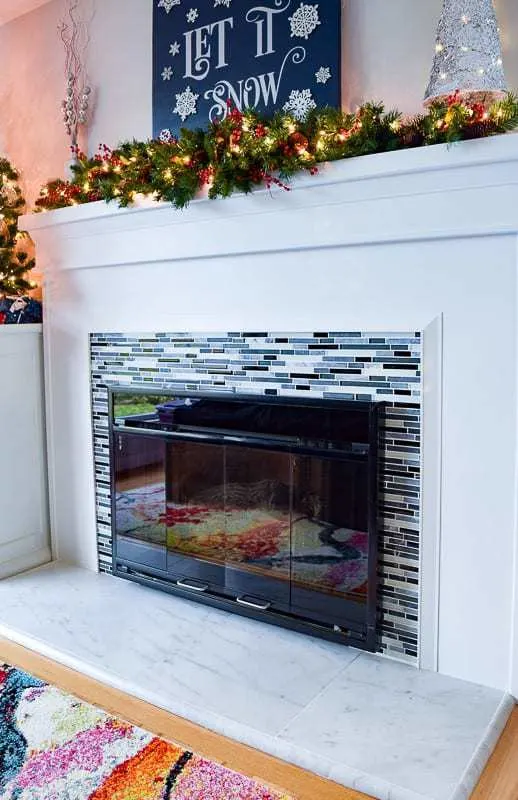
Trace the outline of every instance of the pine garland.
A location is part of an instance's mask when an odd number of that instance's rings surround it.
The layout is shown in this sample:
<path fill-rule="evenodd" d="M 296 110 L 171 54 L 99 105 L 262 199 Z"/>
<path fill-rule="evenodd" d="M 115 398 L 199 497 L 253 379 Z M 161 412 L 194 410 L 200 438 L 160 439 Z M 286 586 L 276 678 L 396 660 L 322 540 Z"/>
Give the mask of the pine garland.
<path fill-rule="evenodd" d="M 122 208 L 131 205 L 137 195 L 151 196 L 158 201 L 167 201 L 177 208 L 185 208 L 203 186 L 207 186 L 209 198 L 227 197 L 236 191 L 248 193 L 256 186 L 277 184 L 289 190 L 288 180 L 300 171 L 317 172 L 319 163 L 369 154 L 491 136 L 518 129 L 518 97 L 511 93 L 487 109 L 482 104 L 464 102 L 456 92 L 445 101 L 432 104 L 426 113 L 407 120 L 397 111 L 386 112 L 382 103 L 366 103 L 353 114 L 330 108 L 315 109 L 303 122 L 282 111 L 267 120 L 252 110 L 240 111 L 230 106 L 225 120 L 212 124 L 205 130 L 182 130 L 179 139 L 165 131 L 158 140 L 126 142 L 113 151 L 104 144 L 92 159 L 77 150 L 72 182 L 52 180 L 44 187 L 36 204 L 40 211 L 101 200 L 118 202 Z"/>
<path fill-rule="evenodd" d="M 18 183 L 19 179 L 19 174 L 6 158 L 0 158 L 0 296 L 12 296 L 21 295 L 34 288 L 35 284 L 26 279 L 26 274 L 34 268 L 36 262 L 28 254 L 26 250 L 20 247 L 20 240 L 29 236 L 18 229 L 18 220 L 25 207 L 25 201 Z"/>

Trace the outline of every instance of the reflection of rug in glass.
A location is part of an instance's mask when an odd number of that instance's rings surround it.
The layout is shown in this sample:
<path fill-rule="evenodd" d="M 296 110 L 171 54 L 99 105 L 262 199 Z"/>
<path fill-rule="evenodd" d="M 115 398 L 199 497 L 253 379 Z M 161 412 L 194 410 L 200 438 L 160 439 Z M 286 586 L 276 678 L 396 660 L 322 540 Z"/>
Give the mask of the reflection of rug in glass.
<path fill-rule="evenodd" d="M 368 533 L 333 526 L 306 516 L 297 516 L 290 530 L 290 514 L 286 511 L 268 507 L 248 509 L 238 508 L 223 510 L 200 504 L 180 504 L 168 503 L 164 514 L 165 492 L 163 483 L 130 490 L 117 494 L 117 528 L 119 534 L 156 544 L 164 545 L 165 525 L 167 530 L 167 545 L 169 550 L 222 564 L 238 564 L 244 569 L 285 580 L 291 580 L 302 586 L 334 594 L 361 592 L 368 579 Z"/>
<path fill-rule="evenodd" d="M 118 534 L 150 543 L 165 545 L 164 513 L 165 503 L 165 486 L 161 483 L 123 491 L 116 494 L 116 528 Z"/>
<path fill-rule="evenodd" d="M 167 513 L 167 548 L 180 553 L 221 563 L 231 563 L 273 577 L 288 579 L 310 588 L 333 593 L 357 592 L 365 585 L 368 575 L 368 534 L 343 528 L 336 529 L 322 522 L 302 517 L 296 518 L 290 528 L 290 513 L 261 508 L 250 510 L 235 509 L 224 511 L 198 506 L 181 506 L 168 504 Z"/>
<path fill-rule="evenodd" d="M 194 754 L 114 717 L 34 677 L 8 665 L 0 665 L 0 797 L 4 800 L 165 800 L 290 800 L 289 796 L 271 789 L 253 780 Z"/>
<path fill-rule="evenodd" d="M 292 545 L 291 562 L 293 582 L 332 593 L 341 593 L 358 592 L 365 587 L 368 577 L 368 533 L 342 528 L 336 528 L 316 520 L 301 518 L 294 522 L 292 533 Z"/>

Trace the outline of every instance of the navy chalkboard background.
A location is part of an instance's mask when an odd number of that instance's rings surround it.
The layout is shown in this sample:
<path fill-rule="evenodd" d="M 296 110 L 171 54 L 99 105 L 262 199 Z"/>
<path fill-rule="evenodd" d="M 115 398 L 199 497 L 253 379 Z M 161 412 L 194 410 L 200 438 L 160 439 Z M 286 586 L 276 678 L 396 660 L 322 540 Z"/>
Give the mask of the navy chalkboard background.
<path fill-rule="evenodd" d="M 301 119 L 313 106 L 340 106 L 340 87 L 341 0 L 320 0 L 319 4 L 298 0 L 191 0 L 154 0 L 154 20 L 153 129 L 155 137 L 166 129 L 176 134 L 181 127 L 206 127 L 209 121 L 222 120 L 227 112 L 228 98 L 240 110 L 250 107 L 269 114 L 282 107 Z"/>

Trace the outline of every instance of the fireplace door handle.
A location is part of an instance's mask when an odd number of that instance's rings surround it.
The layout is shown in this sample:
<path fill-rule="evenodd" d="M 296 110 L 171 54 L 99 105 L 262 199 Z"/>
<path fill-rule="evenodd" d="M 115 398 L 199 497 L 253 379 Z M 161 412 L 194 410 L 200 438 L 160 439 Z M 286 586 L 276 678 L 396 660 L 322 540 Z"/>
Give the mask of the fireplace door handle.
<path fill-rule="evenodd" d="M 261 601 L 258 599 L 246 596 L 236 597 L 236 602 L 241 605 L 251 608 L 255 610 L 264 611 L 268 610 L 271 606 L 271 602 L 267 601 Z"/>
<path fill-rule="evenodd" d="M 192 581 L 188 579 L 183 580 L 177 580 L 176 582 L 179 587 L 201 593 L 205 592 L 210 587 L 206 584 L 199 582 Z"/>

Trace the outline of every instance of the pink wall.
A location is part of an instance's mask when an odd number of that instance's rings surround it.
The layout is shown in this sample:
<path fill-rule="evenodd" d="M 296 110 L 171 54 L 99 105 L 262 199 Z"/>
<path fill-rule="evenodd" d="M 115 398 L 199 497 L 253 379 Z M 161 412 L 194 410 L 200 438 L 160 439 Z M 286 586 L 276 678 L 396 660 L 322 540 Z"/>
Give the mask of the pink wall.
<path fill-rule="evenodd" d="M 0 28 L 0 49 L 3 65 L 0 86 L 0 149 L 23 173 L 26 196 L 31 199 L 36 196 L 42 183 L 52 174 L 60 174 L 68 157 L 66 140 L 60 117 L 60 103 L 63 83 L 61 50 L 57 37 L 56 25 L 65 0 L 54 0 L 40 8 Z"/>

